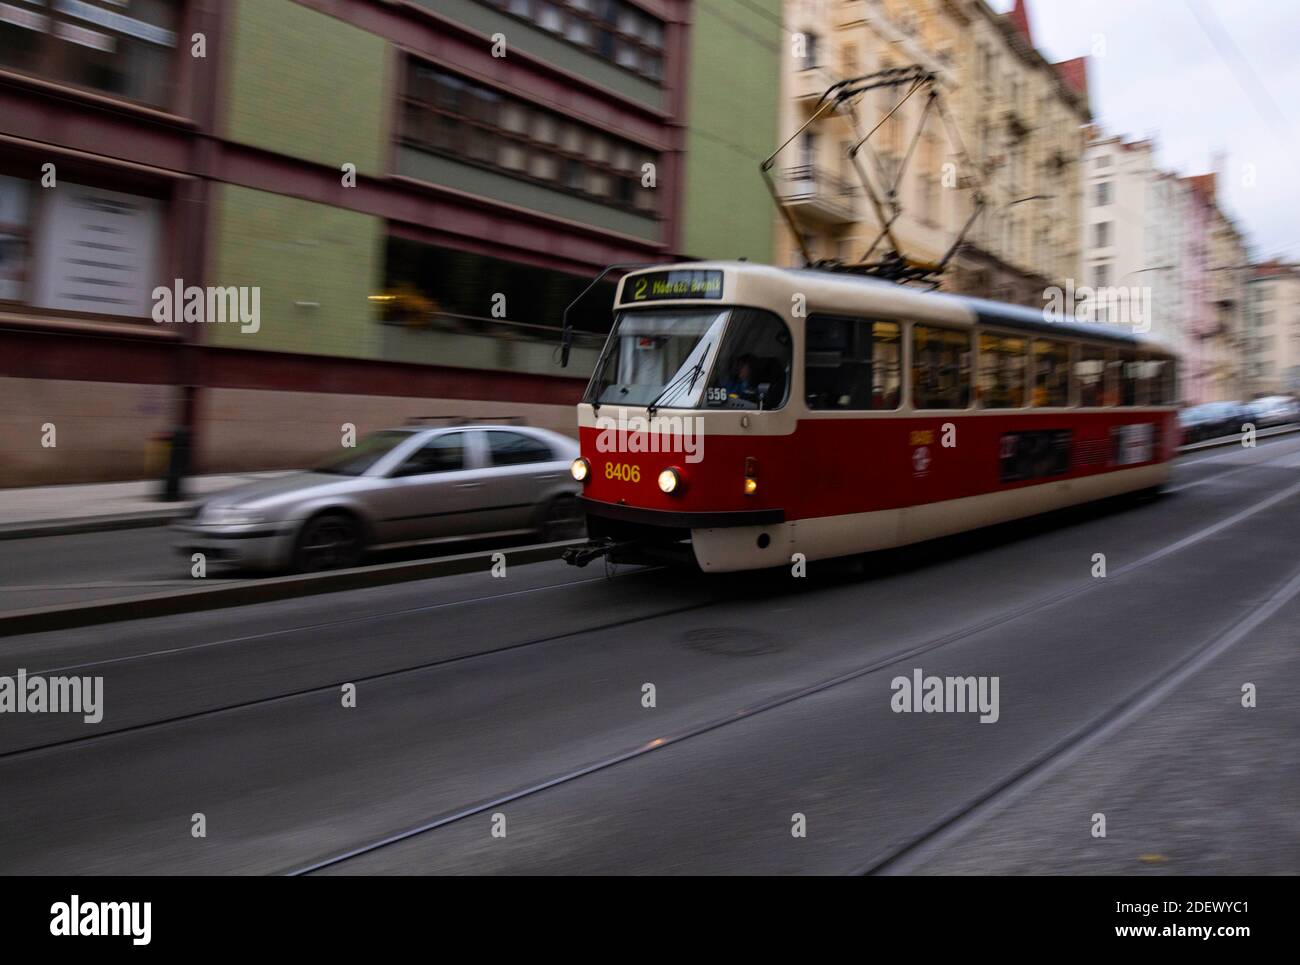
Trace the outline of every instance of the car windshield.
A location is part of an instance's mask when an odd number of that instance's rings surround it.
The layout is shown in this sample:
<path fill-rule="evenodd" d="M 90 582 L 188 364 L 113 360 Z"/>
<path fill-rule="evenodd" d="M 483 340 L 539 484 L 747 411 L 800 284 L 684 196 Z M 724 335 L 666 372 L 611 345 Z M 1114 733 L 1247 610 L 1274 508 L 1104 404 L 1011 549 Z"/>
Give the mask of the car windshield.
<path fill-rule="evenodd" d="M 354 476 L 362 475 L 389 452 L 411 437 L 411 432 L 400 430 L 385 430 L 363 437 L 356 445 L 326 459 L 313 467 L 313 471 L 321 473 Z"/>
<path fill-rule="evenodd" d="M 618 316 L 586 396 L 586 401 L 597 404 L 653 405 L 676 408 L 697 408 L 702 397 L 708 373 L 721 342 L 729 310 L 687 311 L 624 312 Z"/>

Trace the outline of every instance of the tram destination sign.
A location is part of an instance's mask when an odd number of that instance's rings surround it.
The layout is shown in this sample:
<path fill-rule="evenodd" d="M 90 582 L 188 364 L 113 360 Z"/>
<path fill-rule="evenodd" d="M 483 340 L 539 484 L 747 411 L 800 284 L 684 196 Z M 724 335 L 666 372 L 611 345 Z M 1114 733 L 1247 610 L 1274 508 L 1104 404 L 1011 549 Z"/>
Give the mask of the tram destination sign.
<path fill-rule="evenodd" d="M 633 303 L 677 299 L 722 299 L 723 272 L 719 270 L 691 270 L 669 270 L 649 272 L 632 276 L 624 284 L 622 302 Z"/>

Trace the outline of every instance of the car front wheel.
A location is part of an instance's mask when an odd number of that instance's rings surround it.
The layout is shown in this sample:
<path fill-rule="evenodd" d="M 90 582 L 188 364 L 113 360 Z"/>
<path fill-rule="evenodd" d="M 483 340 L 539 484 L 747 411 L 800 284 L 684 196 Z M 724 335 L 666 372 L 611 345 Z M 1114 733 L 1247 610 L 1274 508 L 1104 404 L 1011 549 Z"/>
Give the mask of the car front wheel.
<path fill-rule="evenodd" d="M 365 548 L 361 525 L 355 518 L 343 513 L 325 513 L 309 519 L 300 532 L 296 541 L 293 557 L 293 569 L 298 572 L 311 572 L 355 566 L 360 560 Z"/>

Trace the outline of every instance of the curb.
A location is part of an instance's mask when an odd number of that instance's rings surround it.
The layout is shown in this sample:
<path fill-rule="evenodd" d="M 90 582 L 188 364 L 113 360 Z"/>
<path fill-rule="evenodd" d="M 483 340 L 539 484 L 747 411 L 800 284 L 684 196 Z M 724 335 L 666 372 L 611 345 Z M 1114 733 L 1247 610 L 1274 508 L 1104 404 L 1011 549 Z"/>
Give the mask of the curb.
<path fill-rule="evenodd" d="M 171 509 L 110 516 L 70 518 L 66 520 L 54 520 L 23 522 L 11 524 L 0 524 L 0 540 L 32 538 L 164 526 L 188 514 L 188 509 Z"/>
<path fill-rule="evenodd" d="M 27 609 L 0 614 L 0 637 L 36 633 L 271 602 L 315 595 L 490 570 L 495 553 L 503 553 L 508 563 L 518 565 L 559 559 L 565 549 L 583 543 L 579 540 L 512 548 L 505 548 L 436 559 L 368 566 L 317 574 L 285 576 L 190 591 L 91 602 L 67 606 Z"/>

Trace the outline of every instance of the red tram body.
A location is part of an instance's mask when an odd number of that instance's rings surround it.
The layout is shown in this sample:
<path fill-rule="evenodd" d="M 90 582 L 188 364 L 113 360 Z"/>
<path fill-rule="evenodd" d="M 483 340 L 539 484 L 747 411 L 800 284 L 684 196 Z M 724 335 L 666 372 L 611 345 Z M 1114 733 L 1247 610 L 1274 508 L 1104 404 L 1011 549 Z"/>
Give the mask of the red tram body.
<path fill-rule="evenodd" d="M 1114 327 L 1049 321 L 1032 309 L 906 288 L 873 279 L 807 269 L 780 269 L 743 263 L 698 263 L 629 274 L 618 288 L 616 322 L 578 413 L 582 457 L 575 463 L 594 551 L 630 559 L 673 550 L 689 553 L 705 571 L 732 571 L 788 564 L 795 553 L 812 560 L 897 546 L 1163 484 L 1177 443 L 1175 362 L 1165 350 Z"/>

